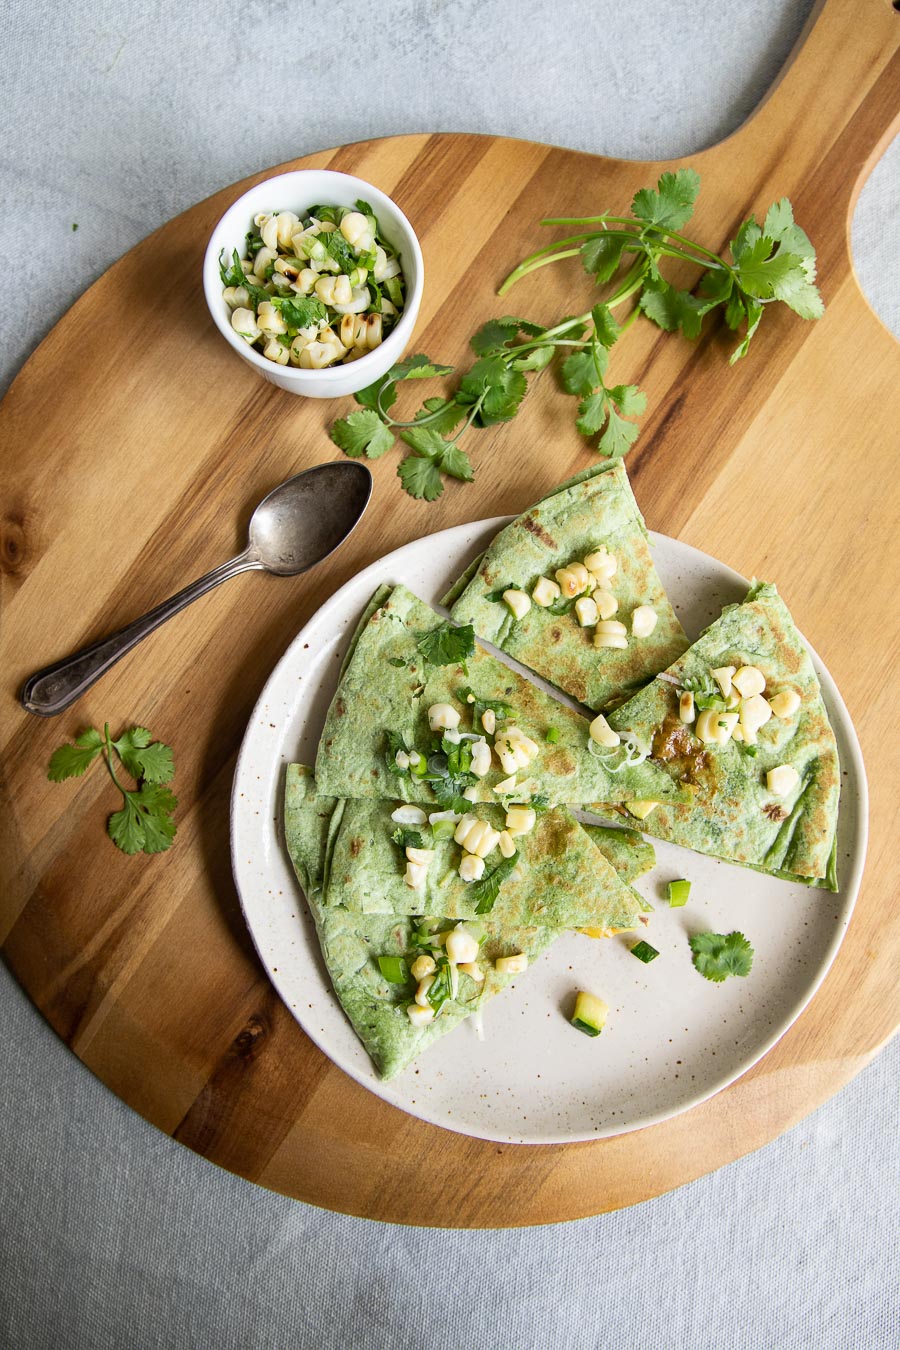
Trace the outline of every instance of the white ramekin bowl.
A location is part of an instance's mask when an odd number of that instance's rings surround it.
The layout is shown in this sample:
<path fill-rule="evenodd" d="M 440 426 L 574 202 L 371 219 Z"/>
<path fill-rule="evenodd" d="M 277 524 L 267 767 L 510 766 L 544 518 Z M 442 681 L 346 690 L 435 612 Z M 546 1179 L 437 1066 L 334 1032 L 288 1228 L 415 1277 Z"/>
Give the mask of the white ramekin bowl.
<path fill-rule="evenodd" d="M 412 335 L 422 296 L 424 279 L 423 260 L 419 242 L 407 218 L 391 198 L 371 184 L 353 176 L 329 170 L 298 170 L 268 178 L 238 198 L 217 224 L 208 243 L 203 266 L 203 284 L 206 301 L 217 328 L 234 352 L 268 381 L 293 393 L 315 398 L 333 398 L 355 393 L 381 377 L 402 355 Z M 257 213 L 288 209 L 301 215 L 314 204 L 353 205 L 360 197 L 371 205 L 384 235 L 398 253 L 406 284 L 406 305 L 397 324 L 378 348 L 353 362 L 316 371 L 278 365 L 265 358 L 232 329 L 229 310 L 222 296 L 219 260 L 223 251 L 245 257 L 246 235 Z"/>

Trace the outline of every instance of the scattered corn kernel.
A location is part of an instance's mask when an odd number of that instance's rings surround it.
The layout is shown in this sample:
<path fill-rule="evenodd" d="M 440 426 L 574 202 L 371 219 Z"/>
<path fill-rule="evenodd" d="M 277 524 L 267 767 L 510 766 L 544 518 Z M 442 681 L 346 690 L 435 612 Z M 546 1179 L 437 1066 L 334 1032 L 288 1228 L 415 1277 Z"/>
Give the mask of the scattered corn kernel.
<path fill-rule="evenodd" d="M 514 589 L 507 589 L 503 594 L 503 599 L 516 619 L 521 620 L 529 610 L 531 606 L 531 602 L 526 592 Z"/>
<path fill-rule="evenodd" d="M 593 576 L 601 583 L 608 582 L 616 572 L 618 565 L 616 556 L 608 552 L 606 545 L 601 545 L 599 549 L 588 555 L 584 561 L 584 565 Z"/>
<path fill-rule="evenodd" d="M 464 964 L 474 962 L 477 957 L 479 949 L 478 940 L 466 929 L 460 926 L 454 929 L 448 934 L 445 945 L 445 949 L 449 960 L 457 964 Z"/>
<path fill-rule="evenodd" d="M 681 722 L 685 724 L 690 724 L 695 720 L 696 714 L 694 694 L 690 691 L 685 691 L 680 695 L 679 702 L 679 717 Z"/>
<path fill-rule="evenodd" d="M 727 700 L 732 688 L 732 678 L 736 670 L 735 666 L 727 666 L 711 670 L 711 675 L 719 686 L 723 697 Z"/>
<path fill-rule="evenodd" d="M 421 865 L 427 868 L 433 857 L 433 850 L 409 846 L 405 850 L 406 857 L 409 862 Z"/>
<path fill-rule="evenodd" d="M 741 701 L 739 717 L 745 743 L 752 744 L 756 743 L 756 733 L 772 716 L 772 709 L 761 693 L 755 693 L 748 697 L 744 697 Z"/>
<path fill-rule="evenodd" d="M 426 976 L 434 974 L 436 970 L 436 964 L 433 958 L 426 954 L 422 954 L 410 965 L 410 973 L 417 982 L 423 980 Z"/>
<path fill-rule="evenodd" d="M 391 814 L 391 820 L 395 823 L 402 825 L 424 825 L 427 820 L 426 814 L 420 807 L 409 804 L 405 804 L 396 808 Z"/>
<path fill-rule="evenodd" d="M 494 791 L 497 795 L 510 795 L 517 790 L 517 780 L 514 774 L 500 782 L 495 786 Z"/>
<path fill-rule="evenodd" d="M 600 620 L 608 620 L 617 612 L 618 603 L 612 592 L 604 588 L 598 588 L 593 591 L 592 598 L 597 608 Z"/>
<path fill-rule="evenodd" d="M 493 735 L 496 728 L 496 713 L 491 709 L 486 709 L 482 714 L 481 719 L 483 730 L 488 734 Z"/>
<path fill-rule="evenodd" d="M 482 983 L 484 980 L 484 973 L 479 965 L 474 962 L 463 962 L 459 964 L 459 970 L 470 977 L 475 983 Z"/>
<path fill-rule="evenodd" d="M 597 744 L 607 748 L 614 748 L 620 744 L 621 739 L 618 733 L 610 727 L 603 714 L 598 714 L 591 722 L 589 728 L 590 738 Z"/>
<path fill-rule="evenodd" d="M 743 698 L 749 698 L 755 695 L 762 694 L 766 686 L 766 681 L 762 672 L 756 666 L 742 666 L 733 674 L 732 683 Z"/>
<path fill-rule="evenodd" d="M 409 1019 L 414 1026 L 421 1027 L 427 1025 L 434 1020 L 435 1014 L 434 1009 L 429 1005 L 423 1008 L 415 1003 L 407 1005 L 407 1012 Z"/>
<path fill-rule="evenodd" d="M 631 617 L 632 621 L 632 634 L 636 637 L 643 638 L 651 635 L 655 628 L 659 617 L 656 612 L 651 606 L 641 605 L 634 610 Z"/>
<path fill-rule="evenodd" d="M 501 854 L 504 858 L 509 858 L 513 856 L 516 851 L 515 843 L 509 831 L 505 830 L 500 833 L 499 843 L 499 847 Z"/>
<path fill-rule="evenodd" d="M 486 740 L 481 739 L 472 745 L 471 771 L 479 778 L 485 776 L 490 770 L 492 758 L 491 748 Z"/>
<path fill-rule="evenodd" d="M 774 715 L 781 720 L 786 720 L 792 717 L 800 707 L 801 701 L 800 695 L 794 689 L 787 689 L 778 692 L 768 701 Z"/>
<path fill-rule="evenodd" d="M 785 796 L 796 787 L 800 780 L 798 772 L 790 765 L 780 765 L 768 771 L 766 777 L 767 789 L 777 796 Z"/>
<path fill-rule="evenodd" d="M 583 596 L 576 600 L 574 608 L 578 622 L 581 627 L 587 627 L 595 625 L 600 618 L 597 605 L 593 597 Z"/>
<path fill-rule="evenodd" d="M 534 828 L 536 823 L 536 812 L 531 808 L 519 806 L 512 806 L 506 813 L 505 823 L 507 831 L 511 834 L 523 834 L 531 832 Z"/>
<path fill-rule="evenodd" d="M 558 569 L 555 574 L 556 580 L 560 588 L 562 595 L 569 599 L 576 597 L 591 588 L 591 579 L 587 569 L 583 564 L 575 562 L 566 568 Z"/>
<path fill-rule="evenodd" d="M 423 864 L 412 862 L 407 862 L 404 878 L 406 884 L 414 890 L 418 890 L 424 887 L 427 877 L 427 866 Z"/>
<path fill-rule="evenodd" d="M 494 963 L 495 970 L 499 973 L 504 974 L 516 974 L 523 973 L 528 967 L 528 958 L 526 953 L 518 953 L 504 957 L 498 957 Z"/>
<path fill-rule="evenodd" d="M 484 874 L 486 865 L 484 859 L 467 853 L 463 857 L 457 873 L 464 882 L 470 883 L 480 880 Z"/>
<path fill-rule="evenodd" d="M 442 729 L 455 729 L 459 724 L 461 716 L 459 712 L 447 703 L 437 703 L 429 707 L 428 712 L 429 727 L 434 732 Z"/>
<path fill-rule="evenodd" d="M 536 604 L 542 607 L 547 607 L 554 603 L 561 596 L 561 590 L 559 584 L 542 575 L 538 580 L 532 591 L 532 598 Z"/>

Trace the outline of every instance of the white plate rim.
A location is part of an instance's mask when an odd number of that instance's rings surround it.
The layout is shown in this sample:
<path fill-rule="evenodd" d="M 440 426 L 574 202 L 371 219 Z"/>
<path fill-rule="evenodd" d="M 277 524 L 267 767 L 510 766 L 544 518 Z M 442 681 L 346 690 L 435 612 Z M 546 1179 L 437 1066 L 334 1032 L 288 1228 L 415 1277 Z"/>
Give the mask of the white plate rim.
<path fill-rule="evenodd" d="M 287 647 L 268 676 L 247 725 L 236 762 L 231 796 L 230 819 L 232 870 L 242 912 L 260 962 L 285 1005 L 308 1036 L 349 1077 L 390 1104 L 430 1124 L 470 1137 L 529 1146 L 576 1143 L 611 1137 L 651 1127 L 683 1113 L 719 1094 L 759 1063 L 797 1021 L 817 993 L 832 966 L 845 935 L 858 897 L 867 853 L 869 801 L 864 761 L 853 724 L 837 685 L 813 647 L 805 640 L 832 716 L 836 713 L 850 756 L 850 764 L 842 754 L 841 768 L 850 770 L 858 802 L 857 833 L 851 858 L 845 866 L 839 897 L 840 909 L 834 934 L 801 997 L 735 1071 L 727 1071 L 678 1107 L 637 1115 L 634 1120 L 587 1133 L 561 1132 L 519 1137 L 504 1130 L 473 1129 L 454 1121 L 438 1120 L 426 1110 L 414 1110 L 393 1085 L 399 1080 L 380 1080 L 365 1057 L 361 1067 L 336 1055 L 327 1038 L 306 1022 L 285 991 L 286 980 L 267 957 L 255 927 L 249 899 L 250 889 L 241 859 L 243 786 L 247 780 L 253 747 L 253 729 L 285 667 L 296 661 L 311 627 L 332 626 L 332 616 L 340 614 L 348 593 L 358 589 L 372 592 L 409 556 L 410 550 L 427 543 L 447 554 L 464 535 L 499 530 L 514 517 L 502 516 L 464 523 L 414 539 L 377 559 L 345 582 L 312 614 Z M 712 567 L 734 587 L 747 589 L 751 582 L 729 565 L 682 541 L 650 530 L 651 542 L 673 545 L 688 558 L 705 569 Z M 285 850 L 282 836 L 275 841 L 279 849 Z"/>

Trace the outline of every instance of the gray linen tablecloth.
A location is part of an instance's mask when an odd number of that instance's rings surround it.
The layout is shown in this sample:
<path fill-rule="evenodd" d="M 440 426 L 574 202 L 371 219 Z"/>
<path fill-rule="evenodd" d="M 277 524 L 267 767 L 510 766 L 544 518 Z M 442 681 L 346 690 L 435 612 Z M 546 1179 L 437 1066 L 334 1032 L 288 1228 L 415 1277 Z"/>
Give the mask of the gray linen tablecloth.
<path fill-rule="evenodd" d="M 505 1347 L 875 1347 L 897 1346 L 897 1046 L 889 1048 L 834 1099 L 769 1147 L 679 1191 L 618 1214 L 540 1229 L 495 1233 L 409 1230 L 326 1213 L 271 1194 L 218 1170 L 157 1132 L 116 1099 L 71 1056 L 0 967 L 0 1345 L 12 1347 L 432 1347 L 465 1343 Z M 684 155 L 715 142 L 742 122 L 770 85 L 806 18 L 810 0 L 556 0 L 387 0 L 379 6 L 316 0 L 290 7 L 265 0 L 219 0 L 201 8 L 165 1 L 79 0 L 68 6 L 13 0 L 0 20 L 0 100 L 4 109 L 2 251 L 9 280 L 2 306 L 2 388 L 78 294 L 137 240 L 193 202 L 257 169 L 324 147 L 381 134 L 441 129 L 510 134 L 629 158 Z M 863 191 L 854 223 L 854 250 L 862 286 L 885 323 L 900 334 L 900 144 L 893 145 Z"/>

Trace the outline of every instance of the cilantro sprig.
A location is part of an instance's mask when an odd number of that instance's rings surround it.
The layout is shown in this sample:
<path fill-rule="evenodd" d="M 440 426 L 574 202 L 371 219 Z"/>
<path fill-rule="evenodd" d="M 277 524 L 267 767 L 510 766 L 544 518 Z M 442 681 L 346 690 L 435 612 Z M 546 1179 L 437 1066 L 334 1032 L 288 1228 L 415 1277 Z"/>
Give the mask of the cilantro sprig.
<path fill-rule="evenodd" d="M 721 982 L 730 976 L 747 976 L 752 968 L 754 952 L 749 940 L 739 931 L 733 931 L 726 935 L 709 932 L 697 934 L 689 939 L 695 968 L 706 978 L 715 982 Z"/>
<path fill-rule="evenodd" d="M 693 213 L 700 186 L 699 175 L 689 167 L 663 173 L 655 186 L 636 192 L 628 217 L 607 212 L 595 216 L 547 218 L 541 224 L 574 228 L 577 232 L 529 255 L 508 276 L 499 289 L 501 297 L 519 280 L 550 263 L 577 256 L 594 283 L 611 287 L 604 300 L 586 312 L 548 327 L 511 315 L 487 321 L 469 342 L 477 359 L 447 396 L 428 398 L 410 421 L 392 416 L 398 385 L 407 380 L 448 376 L 455 372 L 420 353 L 392 367 L 382 379 L 355 396 L 363 408 L 336 422 L 330 435 L 348 455 L 378 458 L 396 445 L 395 431 L 410 449 L 397 470 L 404 488 L 411 496 L 431 502 L 442 494 L 446 478 L 473 481 L 472 463 L 458 441 L 472 426 L 484 428 L 515 418 L 527 391 L 526 374 L 542 371 L 559 352 L 565 357 L 560 371 L 563 388 L 578 399 L 576 426 L 601 454 L 614 460 L 625 455 L 637 440 L 647 397 L 637 385 L 609 381 L 610 352 L 629 326 L 642 317 L 663 330 L 696 341 L 709 314 L 720 311 L 728 328 L 740 334 L 729 364 L 746 356 L 768 305 L 781 301 L 803 319 L 819 319 L 825 309 L 816 284 L 816 255 L 811 241 L 796 223 L 787 197 L 770 206 L 761 225 L 752 215 L 740 226 L 725 253 L 717 253 L 682 233 Z M 674 285 L 663 273 L 669 263 L 690 264 L 700 273 L 691 289 Z M 632 307 L 620 323 L 612 311 L 627 303 Z"/>
<path fill-rule="evenodd" d="M 51 756 L 47 778 L 57 783 L 83 774 L 102 753 L 113 781 L 123 796 L 123 807 L 109 817 L 107 829 L 112 841 L 127 855 L 142 851 L 151 855 L 167 850 L 172 844 L 176 831 L 173 814 L 178 801 L 168 784 L 174 775 L 174 762 L 171 747 L 154 740 L 146 728 L 132 727 L 113 742 L 107 722 L 102 734 L 93 726 L 80 733 L 73 743 L 60 746 Z M 139 786 L 134 789 L 124 788 L 116 773 L 114 755 Z"/>

